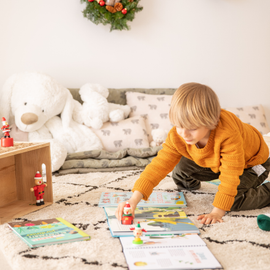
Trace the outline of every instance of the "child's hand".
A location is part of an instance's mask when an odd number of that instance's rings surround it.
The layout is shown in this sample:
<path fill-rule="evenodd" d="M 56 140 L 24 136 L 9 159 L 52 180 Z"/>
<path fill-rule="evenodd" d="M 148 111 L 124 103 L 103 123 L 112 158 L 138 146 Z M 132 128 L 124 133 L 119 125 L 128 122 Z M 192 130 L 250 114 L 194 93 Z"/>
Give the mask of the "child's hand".
<path fill-rule="evenodd" d="M 120 222 L 123 214 L 123 212 L 126 202 L 130 202 L 129 203 L 131 210 L 131 212 L 134 219 L 135 215 L 135 212 L 134 214 L 136 207 L 136 203 L 134 206 L 134 202 L 133 204 L 131 199 L 125 202 L 122 202 L 118 204 L 118 207 L 115 213 L 116 218 L 117 218 Z"/>
<path fill-rule="evenodd" d="M 130 203 L 131 212 L 134 219 L 135 216 L 135 210 L 139 202 L 143 197 L 143 195 L 138 191 L 134 191 L 134 192 L 131 198 L 128 200 L 126 201 Z M 123 214 L 124 207 L 126 203 L 126 202 L 123 202 L 119 204 L 117 209 L 115 213 L 116 218 L 117 218 L 120 222 Z"/>
<path fill-rule="evenodd" d="M 215 207 L 210 214 L 204 214 L 197 217 L 197 220 L 201 220 L 200 223 L 203 224 L 213 224 L 217 222 L 223 222 L 222 218 L 225 214 L 227 212 L 223 210 Z"/>

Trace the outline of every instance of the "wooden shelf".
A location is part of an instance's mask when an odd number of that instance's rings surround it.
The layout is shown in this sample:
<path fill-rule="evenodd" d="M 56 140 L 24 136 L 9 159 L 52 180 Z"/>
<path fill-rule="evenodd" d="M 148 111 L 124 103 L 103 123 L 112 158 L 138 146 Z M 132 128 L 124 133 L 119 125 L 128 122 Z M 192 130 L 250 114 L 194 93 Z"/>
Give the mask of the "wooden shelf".
<path fill-rule="evenodd" d="M 20 217 L 31 212 L 36 211 L 53 203 L 52 180 L 50 149 L 50 143 L 31 143 L 15 142 L 14 147 L 0 148 L 0 225 L 16 217 Z M 46 164 L 46 169 L 47 187 L 45 188 L 44 199 L 45 204 L 41 206 L 36 206 L 36 196 L 30 190 L 34 185 L 34 177 L 37 171 L 42 172 L 42 164 Z"/>
<path fill-rule="evenodd" d="M 45 204 L 41 206 L 36 206 L 36 204 L 32 202 L 29 202 L 17 200 L 18 201 L 13 201 L 13 202 L 3 207 L 0 207 L 0 224 L 6 223 L 7 222 L 15 218 L 21 217 L 29 213 L 36 211 L 45 207 L 52 204 L 52 202 L 45 202 Z"/>

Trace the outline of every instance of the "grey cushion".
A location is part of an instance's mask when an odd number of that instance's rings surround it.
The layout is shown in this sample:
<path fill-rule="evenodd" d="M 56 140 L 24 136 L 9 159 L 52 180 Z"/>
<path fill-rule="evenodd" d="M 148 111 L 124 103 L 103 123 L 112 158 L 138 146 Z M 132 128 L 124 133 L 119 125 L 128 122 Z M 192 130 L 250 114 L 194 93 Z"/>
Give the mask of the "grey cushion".
<path fill-rule="evenodd" d="M 109 88 L 109 94 L 108 99 L 107 97 L 108 102 L 117 104 L 126 105 L 126 97 L 125 93 L 128 92 L 139 92 L 148 94 L 159 95 L 173 95 L 173 93 L 177 90 L 174 88 L 124 88 L 120 89 L 116 88 Z M 80 98 L 79 92 L 80 88 L 69 88 L 70 91 L 74 99 L 82 103 L 81 96 Z"/>

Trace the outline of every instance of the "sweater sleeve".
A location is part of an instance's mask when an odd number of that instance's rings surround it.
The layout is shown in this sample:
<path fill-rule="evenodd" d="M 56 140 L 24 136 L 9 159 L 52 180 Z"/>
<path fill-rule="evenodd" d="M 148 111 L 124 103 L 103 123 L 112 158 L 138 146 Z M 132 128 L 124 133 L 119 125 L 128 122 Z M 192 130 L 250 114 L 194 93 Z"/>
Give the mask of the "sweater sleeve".
<path fill-rule="evenodd" d="M 213 206 L 226 211 L 230 210 L 234 202 L 234 199 L 237 193 L 237 188 L 240 183 L 240 179 L 239 178 L 243 173 L 245 165 L 245 155 L 243 147 L 243 140 L 239 133 L 228 138 L 223 142 L 221 146 L 220 159 L 220 174 L 219 178 L 221 182 L 218 188 L 218 192 L 216 194 L 213 204 Z"/>
<path fill-rule="evenodd" d="M 162 145 L 163 147 L 158 153 L 157 157 L 155 157 L 152 161 L 145 169 L 138 180 L 136 181 L 134 186 L 132 190 L 133 192 L 136 190 L 143 194 L 143 199 L 146 201 L 152 192 L 154 187 L 158 185 L 161 180 L 170 172 L 171 172 L 176 165 L 180 160 L 182 155 L 177 151 L 175 147 L 173 142 L 172 142 L 170 132 L 164 144 Z"/>

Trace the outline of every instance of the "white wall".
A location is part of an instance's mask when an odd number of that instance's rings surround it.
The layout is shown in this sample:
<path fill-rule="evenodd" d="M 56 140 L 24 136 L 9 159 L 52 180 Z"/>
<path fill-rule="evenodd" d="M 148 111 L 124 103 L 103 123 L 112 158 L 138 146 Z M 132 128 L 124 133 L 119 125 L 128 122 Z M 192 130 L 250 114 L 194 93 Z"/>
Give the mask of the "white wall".
<path fill-rule="evenodd" d="M 23 71 L 40 71 L 48 74 L 67 87 L 78 87 L 87 82 L 100 83 L 107 87 L 177 87 L 183 83 L 193 81 L 207 84 L 218 93 L 222 107 L 261 104 L 265 107 L 269 125 L 270 123 L 270 0 L 264 0 L 142 0 L 140 3 L 144 10 L 136 14 L 135 20 L 128 25 L 132 26 L 130 31 L 117 31 L 109 32 L 109 26 L 96 25 L 82 16 L 84 5 L 78 0 L 0 0 L 0 88 L 9 75 Z"/>

